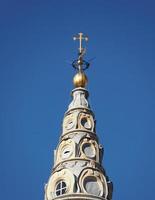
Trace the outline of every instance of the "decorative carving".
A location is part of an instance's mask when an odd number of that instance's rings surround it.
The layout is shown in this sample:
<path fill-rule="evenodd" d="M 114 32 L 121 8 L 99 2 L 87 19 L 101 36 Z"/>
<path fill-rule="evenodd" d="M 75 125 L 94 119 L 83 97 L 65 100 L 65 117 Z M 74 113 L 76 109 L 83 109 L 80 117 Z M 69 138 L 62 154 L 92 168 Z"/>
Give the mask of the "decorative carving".
<path fill-rule="evenodd" d="M 74 110 L 72 111 L 65 116 L 63 122 L 63 126 L 62 135 L 63 135 L 68 132 L 72 131 L 76 129 L 81 130 L 88 131 L 92 132 L 95 131 L 95 122 L 93 118 L 92 113 L 91 115 L 89 111 L 89 113 L 85 111 L 78 110 Z"/>
<path fill-rule="evenodd" d="M 104 152 L 104 149 L 102 145 L 100 143 L 99 145 L 99 162 L 102 163 L 103 156 Z"/>
<path fill-rule="evenodd" d="M 92 140 L 88 138 L 84 138 L 81 142 L 79 146 L 80 146 L 80 152 L 81 156 L 79 157 L 87 159 L 92 159 L 96 161 L 97 162 L 99 162 L 99 150 L 97 142 L 94 140 Z"/>
<path fill-rule="evenodd" d="M 112 199 L 113 187 L 113 183 L 110 181 L 108 181 L 108 194 L 107 199 L 110 200 Z"/>
<path fill-rule="evenodd" d="M 94 130 L 94 121 L 92 115 L 89 114 L 85 112 L 80 112 L 78 118 L 78 128 L 81 129 L 92 131 Z"/>
<path fill-rule="evenodd" d="M 79 180 L 79 184 L 81 188 L 81 191 L 84 193 L 88 193 L 96 196 L 100 196 L 106 198 L 108 194 L 108 189 L 107 185 L 106 180 L 102 173 L 95 169 L 92 169 L 91 168 L 83 170 L 80 176 Z"/>
<path fill-rule="evenodd" d="M 82 138 L 86 136 L 88 134 L 85 132 L 80 132 L 82 131 L 78 132 L 75 132 L 68 135 L 70 139 L 74 140 L 75 143 L 78 144 Z"/>
<path fill-rule="evenodd" d="M 66 116 L 65 117 L 63 123 L 63 133 L 61 134 L 63 134 L 76 128 L 77 120 L 77 115 L 78 115 L 77 111 L 74 112 Z"/>
<path fill-rule="evenodd" d="M 83 107 L 81 108 L 87 108 L 88 110 L 89 106 L 87 99 L 88 92 L 84 89 L 83 88 L 79 88 L 74 90 L 73 91 L 73 99 L 68 108 L 68 110 L 75 109 L 75 108 L 79 108 Z"/>
<path fill-rule="evenodd" d="M 56 161 L 55 165 L 56 164 L 62 161 L 66 160 L 70 158 L 75 158 L 75 153 L 76 149 L 75 146 L 75 142 L 73 140 L 69 139 L 67 140 L 63 140 L 60 144 L 57 151 Z"/>
<path fill-rule="evenodd" d="M 75 178 L 73 174 L 67 169 L 63 169 L 63 170 L 56 172 L 50 177 L 47 187 L 45 188 L 46 190 L 47 200 L 51 200 L 57 196 L 62 195 L 64 193 L 66 194 L 75 192 Z M 61 187 L 63 188 L 60 188 Z"/>

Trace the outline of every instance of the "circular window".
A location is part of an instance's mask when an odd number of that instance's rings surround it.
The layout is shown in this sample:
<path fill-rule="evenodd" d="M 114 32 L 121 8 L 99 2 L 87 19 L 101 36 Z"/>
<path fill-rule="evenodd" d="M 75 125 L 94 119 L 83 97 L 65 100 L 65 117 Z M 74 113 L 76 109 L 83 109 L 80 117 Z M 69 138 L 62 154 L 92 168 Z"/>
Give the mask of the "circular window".
<path fill-rule="evenodd" d="M 85 178 L 84 183 L 84 187 L 87 193 L 92 194 L 98 196 L 102 195 L 101 194 L 101 189 L 100 185 L 95 177 L 91 176 L 93 177 L 89 177 Z"/>
<path fill-rule="evenodd" d="M 85 117 L 84 116 L 81 120 L 81 123 L 83 127 L 87 129 L 91 129 L 92 126 L 91 121 L 89 118 Z"/>
<path fill-rule="evenodd" d="M 56 186 L 56 191 L 55 192 L 56 196 L 59 196 L 65 194 L 67 189 L 67 186 L 65 182 L 61 180 L 61 181 L 58 182 Z"/>
<path fill-rule="evenodd" d="M 95 147 L 90 143 L 84 143 L 82 147 L 82 150 L 87 157 L 90 158 L 94 158 L 95 156 L 96 150 L 95 152 Z"/>

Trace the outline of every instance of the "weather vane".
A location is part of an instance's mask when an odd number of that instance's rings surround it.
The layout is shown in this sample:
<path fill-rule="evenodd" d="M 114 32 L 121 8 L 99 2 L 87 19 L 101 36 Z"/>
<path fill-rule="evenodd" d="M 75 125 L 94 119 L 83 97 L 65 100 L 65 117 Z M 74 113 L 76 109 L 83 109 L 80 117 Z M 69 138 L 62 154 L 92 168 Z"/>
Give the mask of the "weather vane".
<path fill-rule="evenodd" d="M 82 42 L 83 40 L 88 41 L 88 37 L 83 35 L 83 33 L 78 33 L 78 35 L 73 37 L 73 40 L 79 40 L 79 48 L 78 59 L 77 59 L 73 61 L 72 66 L 76 69 L 80 71 L 82 71 L 86 70 L 89 66 L 90 65 L 87 61 L 83 60 L 83 58 L 86 52 L 86 48 L 83 48 L 82 46 Z"/>

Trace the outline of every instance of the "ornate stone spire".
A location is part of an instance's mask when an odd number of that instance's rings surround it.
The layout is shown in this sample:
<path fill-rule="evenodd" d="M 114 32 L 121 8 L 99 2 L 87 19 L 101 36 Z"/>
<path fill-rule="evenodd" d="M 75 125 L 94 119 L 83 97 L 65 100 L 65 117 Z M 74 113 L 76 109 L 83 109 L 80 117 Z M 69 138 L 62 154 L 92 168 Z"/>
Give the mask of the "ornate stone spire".
<path fill-rule="evenodd" d="M 89 63 L 84 60 L 83 58 L 85 51 L 82 47 L 82 40 L 88 40 L 88 38 L 84 37 L 82 33 L 79 33 L 79 36 L 74 37 L 74 39 L 79 39 L 80 43 L 78 59 L 73 62 L 73 67 L 77 69 L 78 73 L 74 76 L 73 81 L 75 88 L 72 92 L 72 96 L 73 98 L 64 116 L 62 127 L 62 132 L 59 143 L 55 151 L 54 156 L 54 165 L 49 180 L 45 187 L 45 200 L 112 200 L 112 184 L 109 180 L 102 165 L 103 149 L 99 142 L 98 138 L 96 134 L 96 121 L 93 113 L 89 105 L 88 100 L 88 92 L 85 88 L 87 82 L 87 78 L 84 72 L 85 69 L 89 67 Z"/>

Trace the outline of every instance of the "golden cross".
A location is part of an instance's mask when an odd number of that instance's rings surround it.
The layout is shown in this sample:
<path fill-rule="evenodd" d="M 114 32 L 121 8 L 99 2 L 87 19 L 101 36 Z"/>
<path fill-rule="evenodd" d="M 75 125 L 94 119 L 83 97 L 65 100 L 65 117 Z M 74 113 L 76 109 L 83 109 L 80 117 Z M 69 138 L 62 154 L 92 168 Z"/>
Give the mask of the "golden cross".
<path fill-rule="evenodd" d="M 79 40 L 79 51 L 81 54 L 83 50 L 82 45 L 82 40 L 88 41 L 88 37 L 83 35 L 83 33 L 78 33 L 78 36 L 74 36 L 73 39 L 74 40 Z"/>

